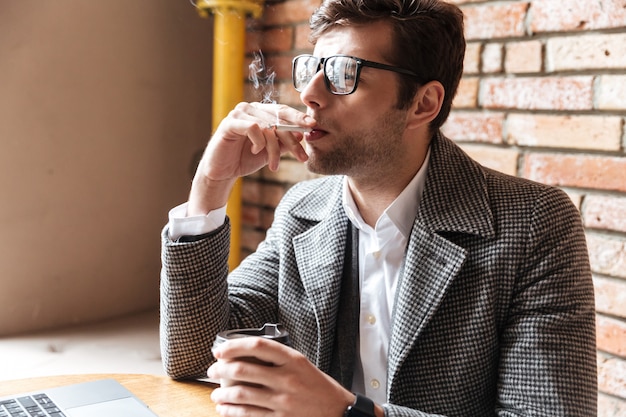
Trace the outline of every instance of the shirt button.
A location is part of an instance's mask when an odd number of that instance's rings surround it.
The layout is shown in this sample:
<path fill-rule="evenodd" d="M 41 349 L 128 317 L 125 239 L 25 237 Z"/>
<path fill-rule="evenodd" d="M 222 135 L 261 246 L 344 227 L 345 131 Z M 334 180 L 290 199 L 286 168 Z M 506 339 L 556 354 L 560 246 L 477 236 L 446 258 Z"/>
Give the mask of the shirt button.
<path fill-rule="evenodd" d="M 372 379 L 370 382 L 371 389 L 372 388 L 376 390 L 380 388 L 380 382 L 376 379 Z"/>
<path fill-rule="evenodd" d="M 372 254 L 375 259 L 377 260 L 379 259 L 381 255 L 381 251 L 374 251 Z"/>
<path fill-rule="evenodd" d="M 368 324 L 373 325 L 376 323 L 376 317 L 374 315 L 370 314 L 369 313 L 366 317 L 366 320 Z"/>

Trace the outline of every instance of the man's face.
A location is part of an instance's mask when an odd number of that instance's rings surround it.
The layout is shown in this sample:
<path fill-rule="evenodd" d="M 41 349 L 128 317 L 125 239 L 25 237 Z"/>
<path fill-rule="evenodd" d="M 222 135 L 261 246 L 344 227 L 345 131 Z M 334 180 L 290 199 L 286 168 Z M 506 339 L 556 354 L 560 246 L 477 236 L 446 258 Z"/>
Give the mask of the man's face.
<path fill-rule="evenodd" d="M 396 109 L 398 82 L 398 75 L 393 72 L 364 66 L 361 71 L 356 91 L 348 95 L 334 95 L 326 88 L 323 71 L 319 71 L 302 91 L 301 98 L 308 108 L 307 112 L 317 120 L 319 129 L 305 136 L 309 158 L 306 166 L 313 172 L 324 174 L 344 174 L 356 178 L 379 178 L 392 172 L 404 153 L 404 135 L 407 110 Z M 391 64 L 382 55 L 381 51 L 388 51 L 392 42 L 390 25 L 378 22 L 361 26 L 337 27 L 321 36 L 316 44 L 313 55 L 322 58 L 338 54 L 348 55 L 385 64 Z"/>

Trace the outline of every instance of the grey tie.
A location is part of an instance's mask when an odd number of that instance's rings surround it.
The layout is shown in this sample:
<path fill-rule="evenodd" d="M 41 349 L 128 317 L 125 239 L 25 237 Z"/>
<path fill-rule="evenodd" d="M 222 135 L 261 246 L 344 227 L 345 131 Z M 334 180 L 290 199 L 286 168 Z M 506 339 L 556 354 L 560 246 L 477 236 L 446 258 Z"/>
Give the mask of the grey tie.
<path fill-rule="evenodd" d="M 333 357 L 330 374 L 346 388 L 351 390 L 355 362 L 357 341 L 359 325 L 360 301 L 359 291 L 358 240 L 359 233 L 358 229 L 348 222 L 347 240 L 339 301 Z"/>

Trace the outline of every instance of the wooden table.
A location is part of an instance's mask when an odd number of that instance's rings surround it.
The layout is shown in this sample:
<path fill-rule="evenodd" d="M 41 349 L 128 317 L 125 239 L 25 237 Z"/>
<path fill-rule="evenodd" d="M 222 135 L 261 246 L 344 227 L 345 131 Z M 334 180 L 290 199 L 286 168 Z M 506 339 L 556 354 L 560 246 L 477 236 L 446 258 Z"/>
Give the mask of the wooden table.
<path fill-rule="evenodd" d="M 174 381 L 168 377 L 142 374 L 87 374 L 85 375 L 71 375 L 40 377 L 8 381 L 0 381 L 0 396 L 10 395 L 22 392 L 29 392 L 59 386 L 110 378 L 115 379 L 132 392 L 144 402 L 160 417 L 219 417 L 214 404 L 209 397 L 214 385 L 198 381 Z"/>

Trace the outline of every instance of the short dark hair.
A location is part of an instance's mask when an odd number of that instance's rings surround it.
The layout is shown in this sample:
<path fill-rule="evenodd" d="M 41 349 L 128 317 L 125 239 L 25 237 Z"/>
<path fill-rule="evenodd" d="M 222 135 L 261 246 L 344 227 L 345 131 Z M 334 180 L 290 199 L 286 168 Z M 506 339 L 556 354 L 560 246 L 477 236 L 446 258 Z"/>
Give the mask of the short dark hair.
<path fill-rule="evenodd" d="M 466 44 L 464 36 L 463 13 L 458 7 L 440 0 L 325 0 L 312 16 L 310 22 L 311 31 L 310 40 L 314 45 L 321 35 L 336 26 L 343 26 L 365 24 L 378 20 L 387 21 L 391 24 L 394 39 L 390 57 L 386 57 L 391 64 L 414 71 L 424 82 L 439 81 L 445 89 L 445 95 L 441 111 L 431 123 L 431 131 L 440 128 L 448 117 L 463 71 L 463 62 Z M 420 85 L 418 81 L 410 77 L 400 76 L 398 108 L 408 108 Z"/>

